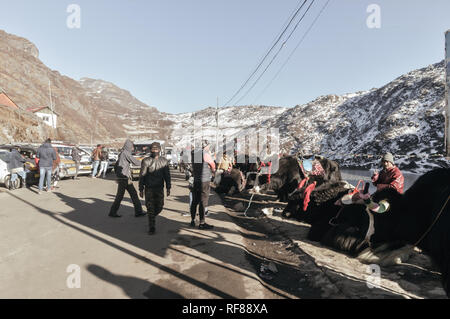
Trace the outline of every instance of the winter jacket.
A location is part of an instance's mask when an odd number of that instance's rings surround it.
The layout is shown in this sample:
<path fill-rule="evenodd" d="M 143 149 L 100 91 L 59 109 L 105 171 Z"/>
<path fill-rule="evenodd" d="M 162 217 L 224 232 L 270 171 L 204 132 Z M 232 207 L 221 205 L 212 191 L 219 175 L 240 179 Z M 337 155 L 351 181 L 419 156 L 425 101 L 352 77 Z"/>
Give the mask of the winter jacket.
<path fill-rule="evenodd" d="M 79 152 L 77 148 L 75 147 L 73 147 L 72 150 L 72 157 L 73 161 L 78 162 L 82 161 L 81 160 L 81 157 Z"/>
<path fill-rule="evenodd" d="M 224 157 L 223 156 L 218 166 L 218 170 L 219 169 L 230 172 L 232 168 L 233 164 L 231 159 L 227 156 Z"/>
<path fill-rule="evenodd" d="M 26 161 L 16 149 L 13 149 L 11 152 L 10 162 L 9 163 L 9 167 L 10 169 L 23 168 L 23 166 Z"/>
<path fill-rule="evenodd" d="M 377 191 L 381 190 L 385 188 L 392 188 L 396 190 L 402 195 L 404 188 L 404 177 L 403 175 L 397 166 L 395 166 L 386 170 L 384 169 L 379 173 L 378 178 L 373 178 L 373 185 L 377 187 Z"/>
<path fill-rule="evenodd" d="M 103 151 L 103 149 L 100 154 L 100 161 L 104 161 L 105 162 L 109 161 L 109 155 L 107 151 Z"/>
<path fill-rule="evenodd" d="M 101 149 L 97 147 L 98 148 L 95 148 L 92 154 L 92 157 L 93 161 L 99 161 L 100 159 L 101 153 Z"/>
<path fill-rule="evenodd" d="M 141 166 L 141 162 L 132 156 L 131 151 L 132 153 L 133 147 L 133 142 L 130 140 L 126 140 L 126 142 L 125 142 L 122 150 L 118 156 L 118 159 L 115 166 L 115 170 L 117 177 L 122 178 L 126 178 L 131 179 L 131 176 L 130 163 L 136 166 Z"/>
<path fill-rule="evenodd" d="M 165 183 L 167 189 L 171 189 L 171 179 L 170 172 L 167 159 L 163 157 L 159 157 L 156 159 L 152 157 L 146 157 L 142 162 L 141 166 L 139 182 L 139 190 L 143 192 L 144 188 L 157 189 L 162 189 Z"/>
<path fill-rule="evenodd" d="M 57 159 L 55 151 L 52 147 L 50 143 L 44 143 L 38 148 L 36 156 L 39 158 L 39 167 L 52 167 L 53 165 L 53 161 Z"/>
<path fill-rule="evenodd" d="M 192 157 L 194 182 L 198 183 L 201 182 L 210 182 L 212 176 L 211 171 L 215 173 L 215 164 L 209 152 L 201 150 L 196 151 L 191 153 Z"/>

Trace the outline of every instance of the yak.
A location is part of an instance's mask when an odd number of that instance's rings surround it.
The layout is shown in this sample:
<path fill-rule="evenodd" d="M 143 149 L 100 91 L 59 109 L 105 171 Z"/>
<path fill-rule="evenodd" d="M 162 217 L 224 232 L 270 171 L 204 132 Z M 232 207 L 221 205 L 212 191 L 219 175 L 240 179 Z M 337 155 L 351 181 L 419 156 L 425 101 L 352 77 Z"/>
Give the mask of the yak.
<path fill-rule="evenodd" d="M 265 193 L 270 190 L 274 191 L 277 195 L 278 199 L 283 202 L 288 202 L 290 193 L 291 195 L 299 186 L 300 182 L 304 180 L 308 177 L 308 182 L 303 186 L 306 188 L 310 184 L 315 182 L 317 186 L 327 183 L 337 182 L 342 180 L 339 166 L 336 162 L 320 156 L 314 156 L 314 162 L 320 164 L 321 170 L 321 174 L 311 174 L 307 176 L 307 172 L 301 165 L 296 157 L 292 156 L 286 156 L 279 159 L 279 165 L 278 169 L 271 177 L 270 182 L 255 191 L 261 193 Z"/>
<path fill-rule="evenodd" d="M 327 221 L 328 217 L 336 212 L 337 207 L 331 208 L 323 205 L 317 215 L 324 216 L 312 222 L 309 238 L 319 241 L 324 245 L 349 253 L 362 261 L 371 263 L 375 261 L 383 264 L 383 258 L 392 258 L 392 252 L 402 247 L 417 246 L 432 259 L 441 270 L 444 289 L 450 298 L 450 238 L 449 234 L 450 224 L 450 168 L 440 168 L 428 172 L 421 176 L 403 195 L 392 189 L 386 189 L 376 192 L 372 197 L 373 202 L 387 201 L 390 207 L 388 211 L 381 214 L 373 213 L 362 204 L 353 204 L 339 208 L 334 218 Z"/>

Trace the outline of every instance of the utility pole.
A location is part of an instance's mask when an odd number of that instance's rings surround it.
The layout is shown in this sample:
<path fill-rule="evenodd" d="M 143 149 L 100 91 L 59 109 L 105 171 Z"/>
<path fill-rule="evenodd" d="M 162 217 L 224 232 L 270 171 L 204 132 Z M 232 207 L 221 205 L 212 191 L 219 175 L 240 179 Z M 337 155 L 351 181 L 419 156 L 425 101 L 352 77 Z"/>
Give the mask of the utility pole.
<path fill-rule="evenodd" d="M 446 92 L 445 96 L 446 102 L 446 110 L 445 115 L 446 113 L 445 128 L 445 145 L 446 157 L 450 159 L 450 91 L 449 93 L 450 87 L 450 29 L 445 34 L 445 45 L 446 49 L 445 54 L 445 65 L 446 75 L 445 79 L 446 87 Z"/>
<path fill-rule="evenodd" d="M 217 154 L 219 154 L 219 148 L 218 150 L 219 144 L 218 140 L 219 128 L 219 99 L 217 96 L 216 113 L 215 117 L 216 121 L 216 142 L 215 155 L 217 161 Z"/>
<path fill-rule="evenodd" d="M 50 104 L 50 108 L 52 113 L 51 116 L 51 120 L 52 118 L 51 123 L 52 127 L 54 127 L 54 113 L 52 101 L 51 85 L 50 78 L 48 82 L 49 84 L 49 92 Z"/>

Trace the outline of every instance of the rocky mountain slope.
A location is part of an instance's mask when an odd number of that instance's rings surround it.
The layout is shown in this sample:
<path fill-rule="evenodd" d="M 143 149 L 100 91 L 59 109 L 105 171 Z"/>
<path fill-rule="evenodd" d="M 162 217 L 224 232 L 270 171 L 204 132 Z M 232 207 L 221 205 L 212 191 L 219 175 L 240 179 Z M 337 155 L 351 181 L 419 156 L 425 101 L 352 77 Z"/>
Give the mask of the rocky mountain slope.
<path fill-rule="evenodd" d="M 49 82 L 51 86 L 53 108 L 58 114 L 58 129 L 48 132 L 42 121 L 33 115 L 34 120 L 40 128 L 30 135 L 22 135 L 6 130 L 0 136 L 0 142 L 39 142 L 48 136 L 60 140 L 85 143 L 110 142 L 127 137 L 135 138 L 137 134 L 144 137 L 165 138 L 166 131 L 158 128 L 167 126 L 162 124 L 156 119 L 160 117 L 158 111 L 137 100 L 127 91 L 119 88 L 110 83 L 98 80 L 84 79 L 77 81 L 52 70 L 39 60 L 39 51 L 30 41 L 5 32 L 0 30 L 0 86 L 17 105 L 23 110 L 29 107 L 50 105 L 49 90 Z"/>
<path fill-rule="evenodd" d="M 371 167 L 377 164 L 381 154 L 389 151 L 395 154 L 398 163 L 402 168 L 412 170 L 427 169 L 448 164 L 442 157 L 444 150 L 445 103 L 444 63 L 440 62 L 404 75 L 378 89 L 339 96 L 333 95 L 324 96 L 304 105 L 300 105 L 286 111 L 278 117 L 264 122 L 266 126 L 279 128 L 283 150 L 293 153 L 299 152 L 305 154 L 316 153 L 338 160 L 342 165 Z"/>

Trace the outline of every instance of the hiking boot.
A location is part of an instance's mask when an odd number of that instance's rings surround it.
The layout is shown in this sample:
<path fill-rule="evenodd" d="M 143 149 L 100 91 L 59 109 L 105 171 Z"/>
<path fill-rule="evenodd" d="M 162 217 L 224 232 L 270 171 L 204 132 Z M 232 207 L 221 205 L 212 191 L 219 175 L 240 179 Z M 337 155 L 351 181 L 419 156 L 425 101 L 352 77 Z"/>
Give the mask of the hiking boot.
<path fill-rule="evenodd" d="M 190 224 L 191 227 L 195 227 L 196 225 L 195 226 L 195 222 L 193 219 Z"/>
<path fill-rule="evenodd" d="M 135 216 L 136 217 L 141 217 L 146 216 L 146 213 L 142 212 L 138 212 L 140 213 L 136 213 Z"/>
<path fill-rule="evenodd" d="M 107 216 L 114 218 L 118 218 L 123 217 L 121 215 L 117 214 L 111 214 L 111 213 Z"/>
<path fill-rule="evenodd" d="M 208 229 L 213 229 L 214 227 L 214 226 L 204 223 L 199 225 L 199 229 L 210 230 Z"/>

